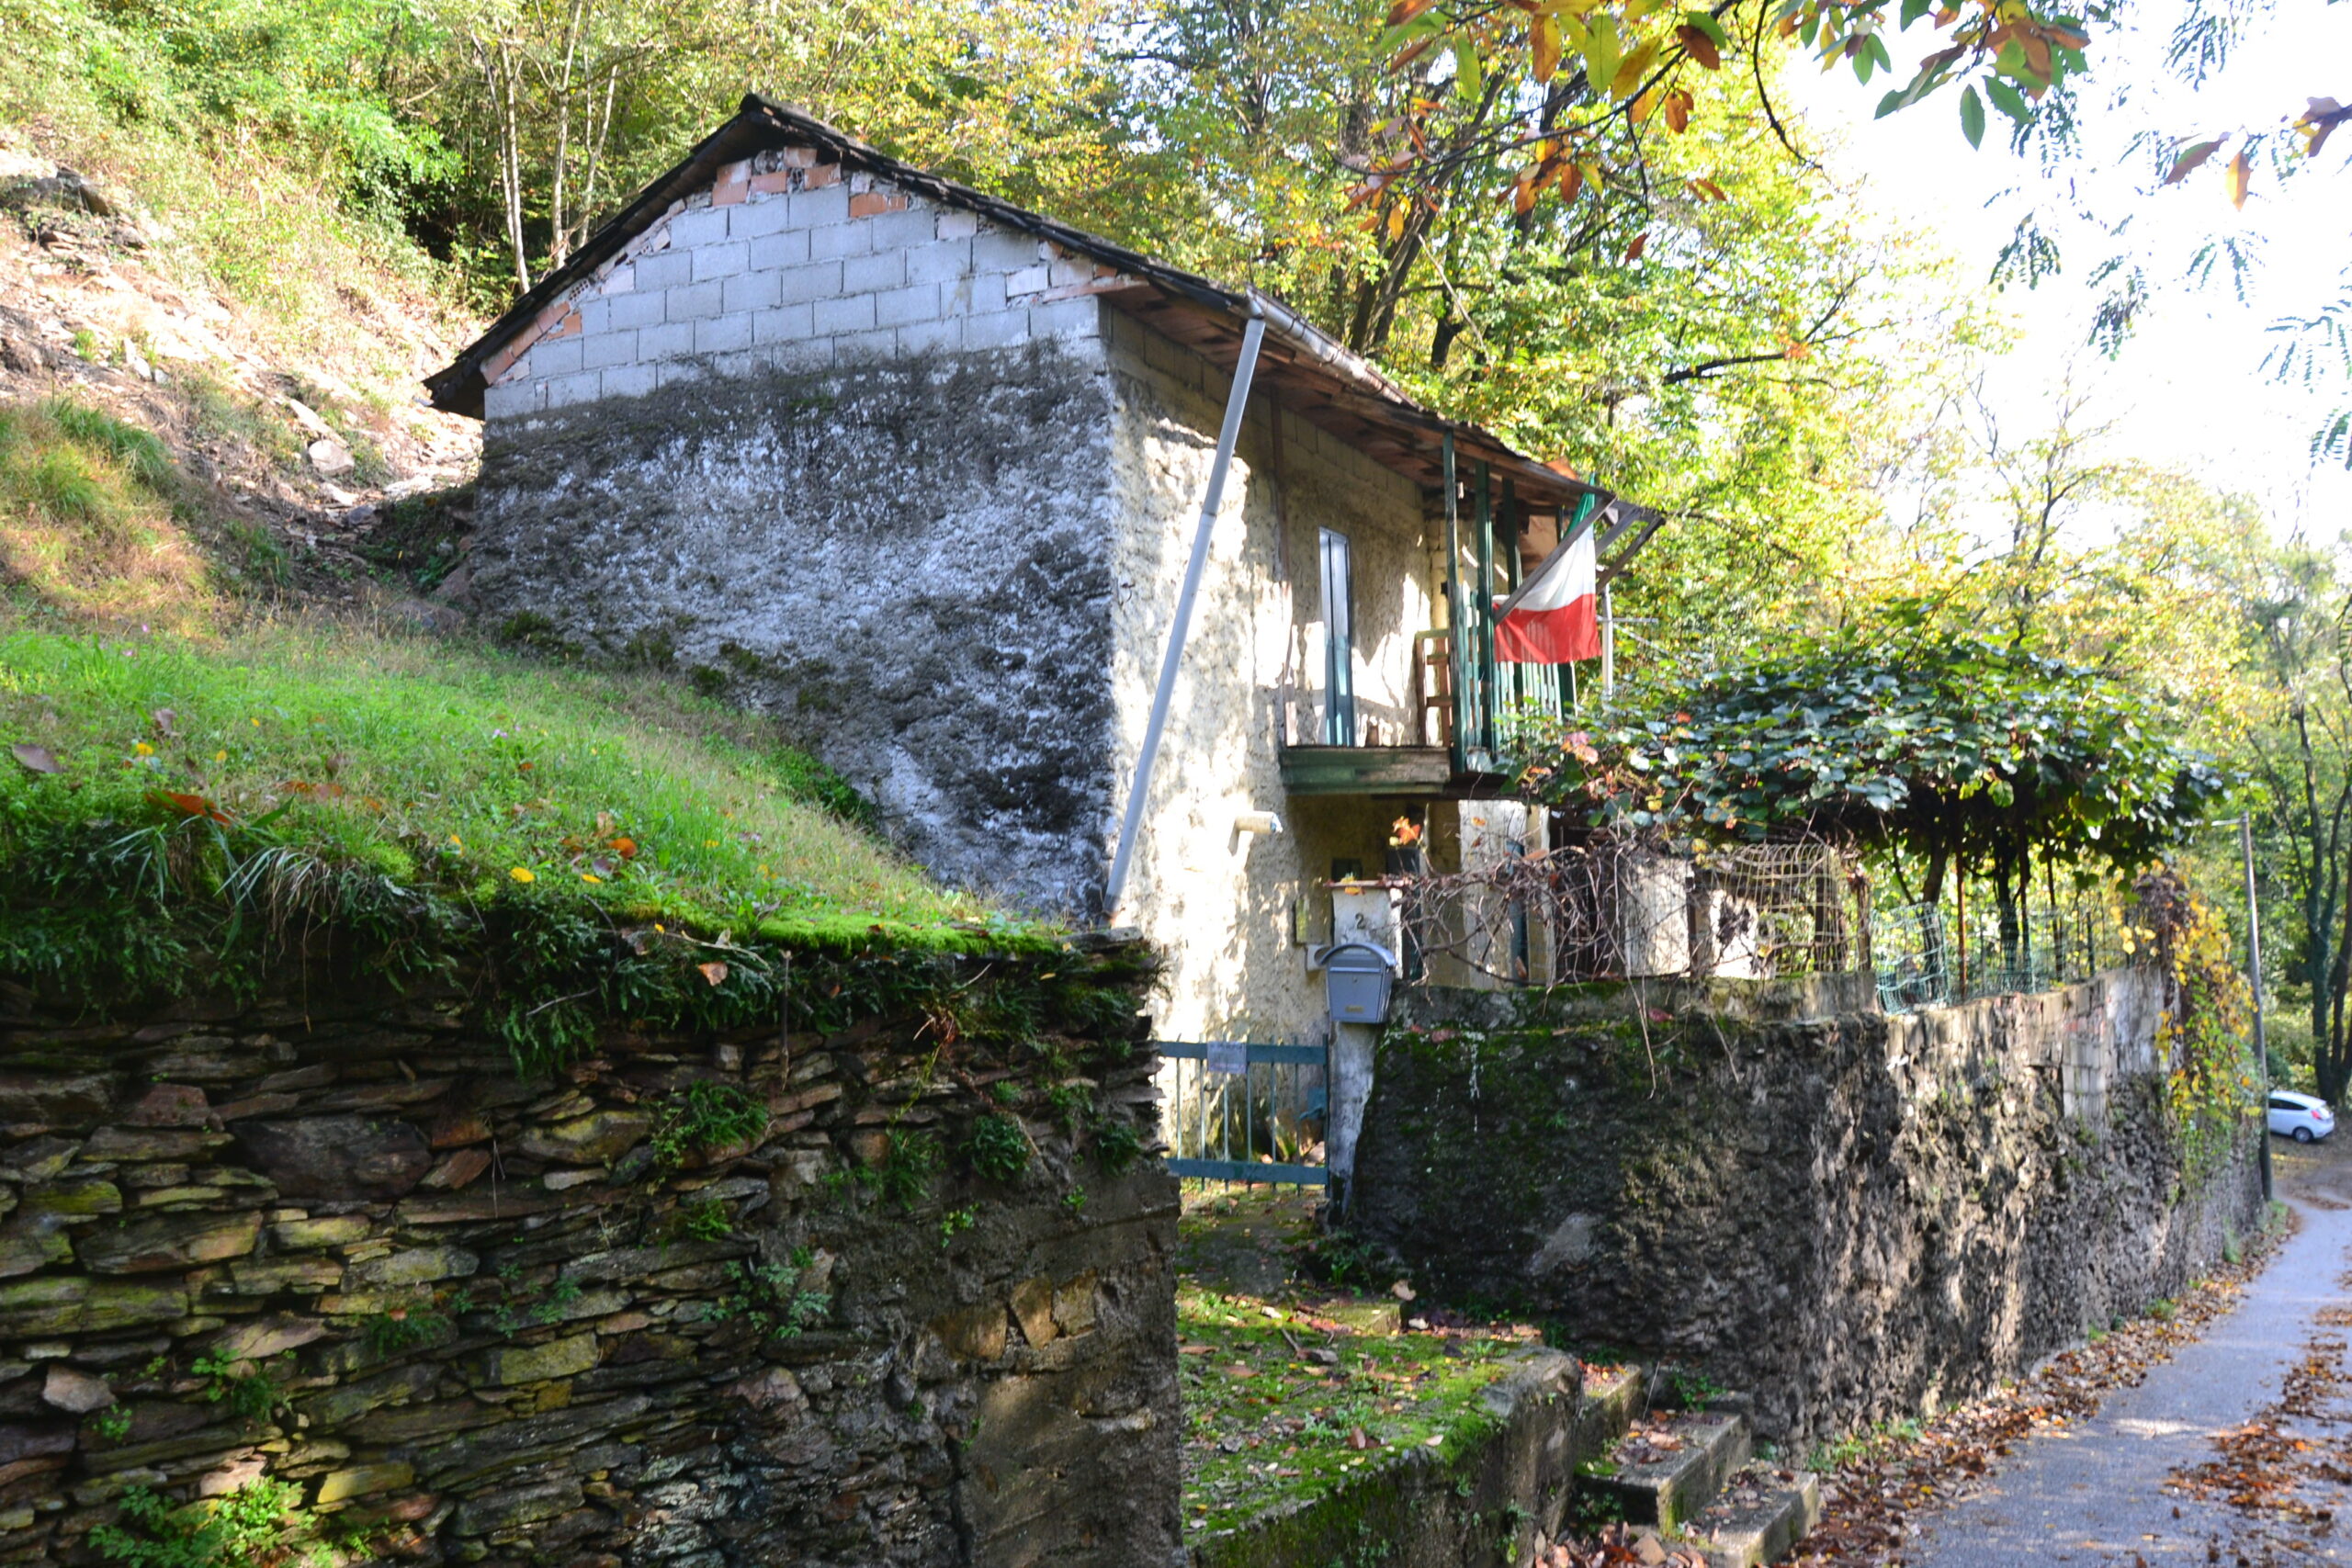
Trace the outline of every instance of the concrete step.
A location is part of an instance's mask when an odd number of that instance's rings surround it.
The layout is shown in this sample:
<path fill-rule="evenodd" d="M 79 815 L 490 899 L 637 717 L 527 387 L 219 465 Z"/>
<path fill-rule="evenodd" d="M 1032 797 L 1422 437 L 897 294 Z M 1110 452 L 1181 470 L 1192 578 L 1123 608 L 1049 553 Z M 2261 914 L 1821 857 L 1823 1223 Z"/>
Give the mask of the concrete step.
<path fill-rule="evenodd" d="M 1754 1446 L 1746 1416 L 1701 1411 L 1664 1413 L 1640 1421 L 1579 1478 L 1579 1489 L 1615 1500 L 1628 1523 L 1655 1525 L 1662 1531 L 1674 1531 L 1713 1500 L 1729 1476 L 1749 1462 Z"/>
<path fill-rule="evenodd" d="M 1822 1508 L 1818 1481 L 1811 1473 L 1758 1463 L 1740 1470 L 1728 1478 L 1721 1495 L 1693 1516 L 1684 1527 L 1683 1534 L 1702 1550 L 1710 1568 L 1759 1568 L 1784 1556 L 1820 1519 Z"/>

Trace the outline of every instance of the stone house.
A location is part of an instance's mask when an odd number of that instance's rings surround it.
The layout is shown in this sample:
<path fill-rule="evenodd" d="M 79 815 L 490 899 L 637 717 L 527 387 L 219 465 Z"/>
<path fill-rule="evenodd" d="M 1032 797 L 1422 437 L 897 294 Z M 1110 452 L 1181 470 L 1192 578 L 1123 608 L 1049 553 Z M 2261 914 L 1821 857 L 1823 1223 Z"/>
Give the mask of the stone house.
<path fill-rule="evenodd" d="M 1263 296 L 1231 289 L 897 162 L 793 109 L 752 97 L 430 381 L 434 403 L 487 424 L 467 591 L 481 616 L 597 657 L 665 663 L 782 720 L 876 802 L 909 852 L 938 877 L 1068 919 L 1138 926 L 1170 959 L 1163 1036 L 1315 1041 L 1325 1033 L 1312 947 L 1332 933 L 1335 880 L 1381 874 L 1396 818 L 1422 821 L 1437 863 L 1500 852 L 1536 831 L 1499 790 L 1490 756 L 1499 712 L 1516 701 L 1559 702 L 1566 673 L 1494 665 L 1487 604 L 1580 522 L 1599 528 L 1605 580 L 1657 525 L 1657 518 L 1422 407 L 1373 367 Z M 1103 909 L 1104 883 L 1246 322 L 1265 336 L 1125 898 Z"/>

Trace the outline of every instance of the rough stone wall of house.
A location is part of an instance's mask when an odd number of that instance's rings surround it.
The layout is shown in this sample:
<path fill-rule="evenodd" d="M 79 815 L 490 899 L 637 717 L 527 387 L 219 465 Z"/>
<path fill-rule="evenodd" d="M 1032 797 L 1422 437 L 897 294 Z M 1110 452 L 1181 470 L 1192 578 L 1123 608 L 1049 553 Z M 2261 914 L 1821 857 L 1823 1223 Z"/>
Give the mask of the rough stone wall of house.
<path fill-rule="evenodd" d="M 1319 985 L 1291 936 L 1294 900 L 1317 901 L 1334 858 L 1349 857 L 1379 873 L 1387 818 L 1363 799 L 1285 799 L 1277 764 L 1277 731 L 1285 697 L 1301 712 L 1293 732 L 1320 723 L 1324 649 L 1317 533 L 1325 526 L 1347 534 L 1353 545 L 1359 711 L 1388 728 L 1411 717 L 1411 635 L 1430 624 L 1428 565 L 1419 488 L 1304 421 L 1254 398 L 1216 528 L 1123 913 L 1170 955 L 1159 1027 L 1167 1038 L 1320 1039 L 1324 1023 Z M 1202 356 L 1109 310 L 1104 337 L 1116 403 L 1113 476 L 1122 522 L 1114 564 L 1114 730 L 1120 779 L 1132 775 L 1214 452 L 1229 380 Z M 1286 830 L 1276 836 L 1236 831 L 1243 812 L 1279 812 Z"/>
<path fill-rule="evenodd" d="M 554 1081 L 520 1082 L 470 1015 L 468 992 L 390 994 L 341 976 L 283 977 L 253 998 L 209 998 L 100 1023 L 0 994 L 0 1562 L 99 1562 L 90 1540 L 137 1487 L 179 1501 L 270 1482 L 313 1521 L 362 1529 L 385 1561 L 429 1563 L 1026 1568 L 1166 1564 L 1181 1542 L 1173 1283 L 1175 1185 L 1153 1161 L 1114 1169 L 1068 1136 L 1036 1069 L 991 1068 L 967 1048 L 957 1072 L 979 1072 L 994 1093 L 942 1074 L 922 1019 L 867 1018 L 836 1034 L 666 1036 L 613 1026 L 598 1051 Z M 1102 1088 L 1101 1115 L 1151 1137 L 1150 1062 L 1138 1019 L 1055 1043 Z M 770 1111 L 766 1131 L 719 1147 L 682 1140 L 674 1166 L 655 1157 L 654 1134 L 689 1084 L 729 1085 Z M 978 1117 L 1021 1114 L 1035 1152 L 1011 1181 L 980 1179 L 961 1153 Z M 892 1192 L 888 1127 L 935 1141 L 945 1168 Z"/>
<path fill-rule="evenodd" d="M 1426 1298 L 1505 1302 L 1546 1315 L 1580 1343 L 1659 1356 L 1755 1393 L 1760 1427 L 1779 1439 L 1816 1439 L 1962 1400 L 2180 1289 L 2261 1222 L 2255 1122 L 2198 1164 L 2174 1133 L 2156 1030 L 2164 1003 L 2158 976 L 2132 970 L 2046 994 L 1999 997 L 1911 1015 L 1792 1005 L 1772 1021 L 1742 1011 L 1806 989 L 1769 981 L 1567 987 L 1550 993 L 1413 989 L 1383 1040 L 1350 1190 L 1350 1223 L 1366 1241 L 1386 1247 Z"/>
<path fill-rule="evenodd" d="M 1100 270 L 1020 236 L 788 152 L 732 166 L 548 311 L 506 364 L 492 359 L 476 542 L 463 592 L 492 629 L 610 660 L 673 666 L 733 700 L 764 710 L 877 802 L 899 840 L 936 876 L 1043 910 L 1086 914 L 1098 896 L 1115 776 L 1110 763 L 1113 569 L 1112 408 L 1098 324 Z"/>

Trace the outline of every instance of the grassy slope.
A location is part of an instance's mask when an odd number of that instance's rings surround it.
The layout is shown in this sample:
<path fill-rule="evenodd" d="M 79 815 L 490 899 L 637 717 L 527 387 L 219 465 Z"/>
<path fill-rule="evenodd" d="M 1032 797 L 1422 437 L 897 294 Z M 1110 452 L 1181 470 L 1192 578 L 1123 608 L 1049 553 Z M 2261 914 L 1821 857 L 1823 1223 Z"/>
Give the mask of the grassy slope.
<path fill-rule="evenodd" d="M 97 616 L 184 630 L 215 608 L 215 582 L 226 574 L 209 560 L 200 542 L 206 522 L 162 443 L 154 435 L 78 401 L 54 397 L 34 405 L 0 402 L 0 579 L 15 587 L 18 598 L 74 616 Z"/>
<path fill-rule="evenodd" d="M 25 629 L 0 635 L 0 734 L 51 752 L 63 772 L 50 775 L 17 761 L 0 778 L 0 819 L 171 820 L 209 810 L 330 859 L 481 901 L 526 888 L 540 897 L 570 897 L 627 915 L 782 938 L 856 935 L 880 922 L 897 938 L 930 943 L 972 929 L 982 909 L 938 891 L 855 827 L 805 801 L 807 762 L 759 735 L 759 725 L 655 683 L 558 671 L 500 656 L 318 625 L 278 625 L 204 641 Z"/>
<path fill-rule="evenodd" d="M 599 1015 L 727 1024 L 770 1006 L 796 949 L 902 954 L 1056 947 L 1056 935 L 937 888 L 858 825 L 862 802 L 764 723 L 650 676 L 558 668 L 471 643 L 378 630 L 357 605 L 414 594 L 413 581 L 366 581 L 367 551 L 348 549 L 307 576 L 288 565 L 338 528 L 283 400 L 297 396 L 344 433 L 365 471 L 377 447 L 441 463 L 447 432 L 413 430 L 414 377 L 447 356 L 457 320 L 446 278 L 392 230 L 335 205 L 330 177 L 262 144 L 220 147 L 213 108 L 155 97 L 157 75 L 107 64 L 123 42 L 67 0 L 39 6 L 27 49 L 0 61 L 0 150 L 30 148 L 107 178 L 149 212 L 147 244 L 125 253 L 110 221 L 45 210 L 40 222 L 80 237 L 63 250 L 0 244 L 0 298 L 51 339 L 76 316 L 42 316 L 55 276 L 125 285 L 65 288 L 73 310 L 135 296 L 158 335 L 119 323 L 170 371 L 169 383 L 132 378 L 106 332 L 78 363 L 0 383 L 0 976 L 104 1005 L 220 974 L 250 982 L 283 940 L 325 922 L 391 967 L 489 964 L 492 1002 L 519 1062 L 547 1064 L 582 1047 Z"/>
<path fill-rule="evenodd" d="M 290 130 L 315 88 L 289 83 L 282 103 L 223 100 L 216 95 L 252 91 L 254 80 L 167 59 L 168 36 L 197 51 L 270 33 L 266 7 L 240 18 L 229 8 L 108 7 L 84 0 L 26 0 L 9 11 L 11 48 L 0 51 L 0 144 L 38 151 L 134 199 L 153 230 L 141 261 L 176 284 L 216 295 L 229 315 L 216 325 L 241 344 L 324 375 L 384 413 L 403 415 L 420 377 L 465 340 L 472 325 L 454 297 L 454 279 L 381 213 L 356 209 L 341 198 L 342 170 L 319 156 L 316 138 Z"/>
<path fill-rule="evenodd" d="M 781 744 L 768 723 L 649 676 L 562 669 L 481 647 L 317 619 L 262 619 L 188 576 L 172 512 L 181 483 L 152 437 L 68 403 L 0 411 L 0 530 L 40 547 L 15 558 L 54 564 L 0 591 L 0 746 L 22 749 L 0 761 L 0 904 L 115 901 L 121 908 L 240 904 L 239 865 L 301 863 L 384 890 L 406 890 L 467 908 L 595 915 L 605 927 L 647 920 L 773 944 L 956 950 L 1025 945 L 1046 935 L 935 887 L 851 821 L 861 803 L 826 770 Z M 174 847 L 170 890 L 133 886 L 107 845 L 161 831 Z"/>

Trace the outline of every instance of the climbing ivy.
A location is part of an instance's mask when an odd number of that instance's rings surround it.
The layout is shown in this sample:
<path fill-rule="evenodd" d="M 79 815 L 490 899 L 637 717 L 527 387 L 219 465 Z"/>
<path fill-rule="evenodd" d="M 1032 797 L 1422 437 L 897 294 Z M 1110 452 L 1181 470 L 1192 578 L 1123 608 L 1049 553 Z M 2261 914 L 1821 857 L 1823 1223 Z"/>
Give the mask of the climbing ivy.
<path fill-rule="evenodd" d="M 2185 1179 L 2193 1185 L 2204 1181 L 2224 1164 L 2256 1107 L 2260 1089 L 2251 1064 L 2251 994 L 2246 979 L 2233 964 L 2232 938 L 2224 922 L 2202 897 L 2168 874 L 2143 877 L 2139 890 L 2147 924 L 2140 930 L 2154 945 L 2172 984 L 2173 1000 L 2159 1032 L 2159 1048 L 2170 1064 L 2166 1086 L 2173 1132 L 2180 1149 Z"/>

